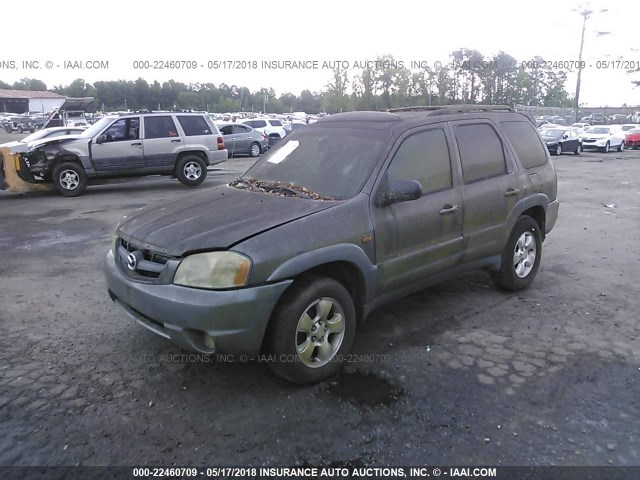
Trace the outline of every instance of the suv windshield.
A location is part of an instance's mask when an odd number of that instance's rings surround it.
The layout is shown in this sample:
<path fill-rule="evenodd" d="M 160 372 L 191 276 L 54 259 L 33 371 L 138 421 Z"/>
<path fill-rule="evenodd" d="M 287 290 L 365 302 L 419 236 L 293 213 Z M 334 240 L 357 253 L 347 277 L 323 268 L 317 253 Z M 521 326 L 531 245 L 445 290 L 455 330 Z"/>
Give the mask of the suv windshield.
<path fill-rule="evenodd" d="M 589 128 L 586 132 L 586 133 L 595 134 L 609 134 L 610 130 L 609 128 L 597 128 L 593 127 L 595 128 Z"/>
<path fill-rule="evenodd" d="M 99 132 L 113 121 L 116 117 L 104 117 L 98 121 L 91 126 L 80 134 L 80 138 L 92 138 Z"/>
<path fill-rule="evenodd" d="M 242 179 L 263 182 L 270 182 L 302 188 L 323 197 L 338 199 L 352 198 L 360 191 L 379 157 L 390 135 L 377 130 L 367 130 L 351 128 L 326 128 L 301 129 L 282 140 L 243 175 Z"/>

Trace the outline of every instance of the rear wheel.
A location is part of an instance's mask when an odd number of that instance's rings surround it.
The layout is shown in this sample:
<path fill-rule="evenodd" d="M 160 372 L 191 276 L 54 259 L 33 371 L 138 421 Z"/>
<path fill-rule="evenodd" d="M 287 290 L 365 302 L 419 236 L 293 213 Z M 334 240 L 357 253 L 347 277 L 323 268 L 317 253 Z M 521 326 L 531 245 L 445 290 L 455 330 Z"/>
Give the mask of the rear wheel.
<path fill-rule="evenodd" d="M 622 152 L 624 150 L 625 146 L 625 145 L 624 141 L 622 141 L 618 148 L 618 152 Z"/>
<path fill-rule="evenodd" d="M 63 195 L 69 197 L 74 197 L 83 193 L 87 185 L 87 176 L 85 170 L 80 164 L 72 162 L 65 162 L 58 165 L 53 169 L 52 178 L 54 184 L 57 190 Z"/>
<path fill-rule="evenodd" d="M 261 148 L 259 144 L 260 143 L 255 142 L 251 144 L 250 152 L 249 153 L 251 157 L 257 157 L 261 152 Z"/>
<path fill-rule="evenodd" d="M 497 286 L 504 289 L 514 291 L 525 289 L 533 282 L 538 270 L 542 252 L 542 239 L 538 224 L 534 219 L 528 216 L 522 216 L 517 221 L 510 235 L 502 255 L 501 271 L 493 275 L 493 279 Z"/>
<path fill-rule="evenodd" d="M 207 173 L 206 164 L 202 158 L 196 155 L 186 155 L 180 159 L 176 165 L 175 170 L 175 175 L 181 183 L 187 186 L 196 186 L 201 184 L 205 180 Z"/>
<path fill-rule="evenodd" d="M 287 291 L 274 311 L 267 334 L 265 345 L 272 359 L 270 366 L 275 373 L 294 383 L 301 384 L 315 383 L 326 379 L 338 371 L 345 355 L 350 351 L 355 333 L 355 309 L 352 298 L 344 286 L 333 279 L 322 277 L 312 277 L 299 281 Z"/>
<path fill-rule="evenodd" d="M 562 145 L 560 143 L 556 146 L 555 153 L 558 156 L 562 154 Z"/>

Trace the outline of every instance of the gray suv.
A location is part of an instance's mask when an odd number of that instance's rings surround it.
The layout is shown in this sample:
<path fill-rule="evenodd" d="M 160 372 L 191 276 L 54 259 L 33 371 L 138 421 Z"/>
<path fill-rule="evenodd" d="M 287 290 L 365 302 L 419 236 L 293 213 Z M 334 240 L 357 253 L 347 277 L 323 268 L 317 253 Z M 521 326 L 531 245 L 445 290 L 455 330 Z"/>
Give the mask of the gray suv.
<path fill-rule="evenodd" d="M 157 174 L 174 175 L 182 183 L 188 186 L 197 186 L 206 179 L 207 166 L 225 161 L 228 156 L 222 135 L 207 114 L 182 112 L 156 112 L 152 113 L 132 113 L 104 117 L 78 136 L 69 137 L 63 136 L 36 143 L 30 151 L 22 155 L 18 175 L 24 180 L 30 182 L 52 182 L 60 193 L 69 197 L 80 195 L 85 189 L 90 179 Z"/>
<path fill-rule="evenodd" d="M 482 268 L 490 271 L 498 287 L 515 291 L 528 287 L 538 272 L 544 239 L 556 222 L 558 211 L 556 175 L 546 147 L 529 118 L 506 107 L 460 106 L 456 107 L 398 109 L 387 112 L 351 112 L 324 117 L 316 123 L 287 136 L 238 179 L 170 204 L 149 207 L 122 220 L 117 227 L 115 243 L 103 262 L 109 295 L 129 316 L 147 328 L 185 348 L 204 353 L 265 354 L 275 372 L 299 384 L 318 382 L 334 374 L 351 348 L 357 324 L 379 305 L 412 293 L 461 271 Z M 198 220 L 185 221 L 184 212 L 198 207 Z"/>

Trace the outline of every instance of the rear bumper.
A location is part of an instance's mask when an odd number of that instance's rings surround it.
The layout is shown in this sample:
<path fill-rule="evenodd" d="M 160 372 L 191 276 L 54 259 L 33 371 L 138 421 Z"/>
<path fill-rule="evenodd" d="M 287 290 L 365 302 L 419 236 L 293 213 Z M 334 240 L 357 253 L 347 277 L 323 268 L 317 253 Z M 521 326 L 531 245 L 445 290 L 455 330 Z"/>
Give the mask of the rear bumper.
<path fill-rule="evenodd" d="M 104 270 L 110 298 L 123 309 L 126 314 L 144 327 L 186 349 L 206 354 L 217 352 L 256 356 L 260 351 L 263 339 L 272 311 L 284 290 L 291 284 L 291 280 L 256 287 L 222 291 L 214 291 L 191 288 L 170 284 L 150 284 L 133 281 L 122 272 L 110 250 L 104 259 Z"/>
<path fill-rule="evenodd" d="M 559 203 L 557 199 L 547 204 L 545 211 L 545 234 L 548 234 L 554 227 L 558 217 L 559 211 Z"/>
<path fill-rule="evenodd" d="M 209 161 L 209 165 L 214 165 L 226 161 L 228 158 L 228 150 L 226 149 L 221 150 L 209 151 L 207 155 Z"/>

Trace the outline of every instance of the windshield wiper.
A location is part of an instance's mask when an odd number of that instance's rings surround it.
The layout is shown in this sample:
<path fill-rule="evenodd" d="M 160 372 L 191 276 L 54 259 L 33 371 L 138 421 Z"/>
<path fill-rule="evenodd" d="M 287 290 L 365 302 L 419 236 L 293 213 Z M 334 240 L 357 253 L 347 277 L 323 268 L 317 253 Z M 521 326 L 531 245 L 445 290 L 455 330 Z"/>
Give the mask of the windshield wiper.
<path fill-rule="evenodd" d="M 324 196 L 297 185 L 274 181 L 267 181 L 241 177 L 229 184 L 230 186 L 240 188 L 246 188 L 245 185 L 252 191 L 259 191 L 264 193 L 268 193 L 285 196 L 294 196 L 307 199 L 324 200 L 334 200 L 336 198 Z"/>

